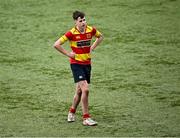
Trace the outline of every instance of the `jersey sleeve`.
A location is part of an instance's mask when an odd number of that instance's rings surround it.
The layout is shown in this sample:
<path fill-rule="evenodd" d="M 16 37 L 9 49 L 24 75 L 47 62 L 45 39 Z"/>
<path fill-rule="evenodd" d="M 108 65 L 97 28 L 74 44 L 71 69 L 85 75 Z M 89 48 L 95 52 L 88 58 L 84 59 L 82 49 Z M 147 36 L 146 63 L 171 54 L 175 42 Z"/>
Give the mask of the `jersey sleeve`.
<path fill-rule="evenodd" d="M 94 36 L 98 38 L 102 35 L 101 32 L 99 32 L 94 26 L 92 32 L 93 36 Z"/>
<path fill-rule="evenodd" d="M 63 36 L 62 35 L 59 39 L 61 43 L 62 44 L 66 42 L 67 40 L 71 40 L 72 38 L 72 34 L 69 30 L 69 32 L 66 32 Z"/>

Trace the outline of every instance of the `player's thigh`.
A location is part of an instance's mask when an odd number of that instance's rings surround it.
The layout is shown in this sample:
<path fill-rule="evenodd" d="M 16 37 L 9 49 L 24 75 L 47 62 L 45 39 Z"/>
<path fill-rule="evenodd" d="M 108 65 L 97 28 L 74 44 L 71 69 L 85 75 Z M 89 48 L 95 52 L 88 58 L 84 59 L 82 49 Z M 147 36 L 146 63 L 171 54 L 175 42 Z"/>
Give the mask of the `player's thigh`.
<path fill-rule="evenodd" d="M 81 94 L 82 91 L 81 88 L 77 82 L 76 85 L 76 92 L 77 94 Z"/>
<path fill-rule="evenodd" d="M 85 80 L 81 80 L 83 81 L 80 81 L 77 83 L 81 90 L 83 93 L 83 91 L 88 92 L 89 90 L 89 85 L 87 81 Z"/>

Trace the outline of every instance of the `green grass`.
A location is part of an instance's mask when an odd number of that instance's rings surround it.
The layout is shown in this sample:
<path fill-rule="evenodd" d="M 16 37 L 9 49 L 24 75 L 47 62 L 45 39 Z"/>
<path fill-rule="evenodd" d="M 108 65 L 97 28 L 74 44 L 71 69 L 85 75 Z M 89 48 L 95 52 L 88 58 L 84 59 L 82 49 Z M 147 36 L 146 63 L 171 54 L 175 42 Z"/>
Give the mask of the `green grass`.
<path fill-rule="evenodd" d="M 0 0 L 0 108 L 0 136 L 17 137 L 21 136 L 25 137 L 72 136 L 104 136 L 108 137 L 117 136 L 134 136 L 138 137 L 143 136 L 166 136 L 170 137 L 175 136 L 180 136 L 180 29 L 180 9 L 178 0 L 103 0 L 32 0 Z M 64 33 L 73 26 L 71 14 L 76 9 L 84 11 L 87 16 L 88 23 L 95 26 L 103 33 L 105 38 L 103 42 L 95 51 L 93 55 L 92 83 L 90 87 L 90 111 L 94 119 L 98 121 L 99 125 L 95 127 L 82 127 L 81 112 L 80 106 L 77 112 L 77 122 L 68 124 L 66 121 L 67 114 L 74 92 L 74 85 L 69 65 L 68 59 L 64 56 L 59 54 L 52 46 L 55 41 Z M 68 43 L 64 46 L 69 50 Z"/>

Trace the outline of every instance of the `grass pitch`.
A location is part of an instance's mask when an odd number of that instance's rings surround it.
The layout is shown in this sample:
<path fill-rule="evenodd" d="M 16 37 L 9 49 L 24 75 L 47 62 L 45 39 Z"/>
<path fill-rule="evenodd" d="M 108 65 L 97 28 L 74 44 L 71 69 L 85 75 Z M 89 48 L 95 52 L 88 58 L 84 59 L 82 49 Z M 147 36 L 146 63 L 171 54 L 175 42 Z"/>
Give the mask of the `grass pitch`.
<path fill-rule="evenodd" d="M 21 136 L 26 137 L 71 136 L 86 136 L 90 137 L 95 136 L 137 136 L 180 136 L 180 48 L 180 28 L 179 24 L 180 20 L 180 2 L 176 0 L 115 0 L 111 1 L 107 0 L 60 0 L 0 0 L 0 43 L 1 47 L 0 52 L 0 136 L 17 137 Z M 68 60 L 65 56 L 59 54 L 52 46 L 56 39 L 73 26 L 72 12 L 78 9 L 86 13 L 89 25 L 94 25 L 103 33 L 105 38 L 103 42 L 95 51 L 93 55 L 92 83 L 90 87 L 90 111 L 94 119 L 98 121 L 99 125 L 95 127 L 86 127 L 82 126 L 81 113 L 81 107 L 78 108 L 77 115 L 77 121 L 74 123 L 66 123 L 67 114 L 74 92 L 74 86 Z M 69 49 L 68 43 L 63 46 Z"/>

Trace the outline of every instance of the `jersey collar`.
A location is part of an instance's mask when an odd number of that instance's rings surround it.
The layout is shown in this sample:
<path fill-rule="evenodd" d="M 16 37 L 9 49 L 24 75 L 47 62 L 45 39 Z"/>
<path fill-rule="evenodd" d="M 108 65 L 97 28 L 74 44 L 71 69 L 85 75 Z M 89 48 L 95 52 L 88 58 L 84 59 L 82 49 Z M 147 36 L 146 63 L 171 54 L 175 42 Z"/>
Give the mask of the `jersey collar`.
<path fill-rule="evenodd" d="M 87 29 L 87 25 L 86 24 L 85 31 L 84 33 L 81 33 L 76 26 L 75 27 L 76 30 L 81 34 L 85 34 L 86 33 Z"/>

